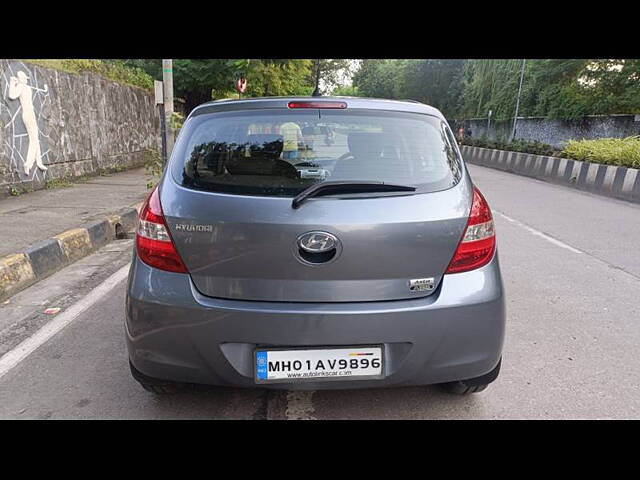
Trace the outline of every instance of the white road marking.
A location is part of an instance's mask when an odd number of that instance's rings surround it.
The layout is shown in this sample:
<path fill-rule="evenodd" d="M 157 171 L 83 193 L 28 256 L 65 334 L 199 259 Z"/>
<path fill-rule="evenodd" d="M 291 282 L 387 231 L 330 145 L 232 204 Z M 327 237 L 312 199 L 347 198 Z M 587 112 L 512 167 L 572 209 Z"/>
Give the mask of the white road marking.
<path fill-rule="evenodd" d="M 312 403 L 312 397 L 315 391 L 288 391 L 286 399 L 287 403 L 286 410 L 286 416 L 287 420 L 317 420 L 312 414 L 316 411 Z"/>
<path fill-rule="evenodd" d="M 2 377 L 26 358 L 34 351 L 72 322 L 82 313 L 101 299 L 119 284 L 123 280 L 127 277 L 130 265 L 127 264 L 109 277 L 102 283 L 95 288 L 87 295 L 75 303 L 67 310 L 57 316 L 34 334 L 5 354 L 0 359 L 0 379 Z"/>
<path fill-rule="evenodd" d="M 527 225 L 504 214 L 495 210 L 493 211 L 508 221 L 526 230 L 532 234 L 540 237 L 555 245 L 568 250 L 574 253 L 578 254 L 582 254 L 583 252 L 565 243 L 547 235 Z"/>

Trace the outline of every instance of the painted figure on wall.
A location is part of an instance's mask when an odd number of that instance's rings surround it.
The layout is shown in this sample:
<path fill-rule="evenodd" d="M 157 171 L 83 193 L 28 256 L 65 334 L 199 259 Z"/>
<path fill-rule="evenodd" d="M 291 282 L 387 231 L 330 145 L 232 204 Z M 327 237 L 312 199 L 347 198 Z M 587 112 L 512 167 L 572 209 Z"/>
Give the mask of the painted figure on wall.
<path fill-rule="evenodd" d="M 52 87 L 54 79 L 49 72 L 43 71 L 25 62 L 0 59 L 0 154 L 0 180 L 8 183 L 31 182 L 46 182 L 51 173 L 56 162 L 55 156 L 51 149 L 51 145 L 63 145 L 55 127 L 63 125 L 63 119 L 51 118 L 51 109 L 56 88 Z"/>
<path fill-rule="evenodd" d="M 24 171 L 27 176 L 35 164 L 41 171 L 46 171 L 47 167 L 43 164 L 39 136 L 39 131 L 38 124 L 33 104 L 32 89 L 41 91 L 45 93 L 49 90 L 45 83 L 44 89 L 38 89 L 29 85 L 29 77 L 22 71 L 18 71 L 16 76 L 10 77 L 8 93 L 8 98 L 12 100 L 19 99 L 22 112 L 22 119 L 26 129 L 29 140 L 28 148 L 26 158 L 24 162 Z"/>

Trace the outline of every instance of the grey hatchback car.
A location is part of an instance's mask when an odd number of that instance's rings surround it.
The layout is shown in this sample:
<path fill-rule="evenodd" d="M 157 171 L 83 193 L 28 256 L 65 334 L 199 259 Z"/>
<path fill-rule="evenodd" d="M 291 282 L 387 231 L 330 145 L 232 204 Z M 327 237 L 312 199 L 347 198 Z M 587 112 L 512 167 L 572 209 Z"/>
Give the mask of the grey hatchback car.
<path fill-rule="evenodd" d="M 341 389 L 440 384 L 450 392 L 463 394 L 481 391 L 499 375 L 505 325 L 505 304 L 491 211 L 481 192 L 473 185 L 447 121 L 437 109 L 415 102 L 343 97 L 274 97 L 253 99 L 213 101 L 195 108 L 186 119 L 160 182 L 141 209 L 126 297 L 126 335 L 132 375 L 150 392 L 172 393 L 189 384 L 288 389 Z"/>

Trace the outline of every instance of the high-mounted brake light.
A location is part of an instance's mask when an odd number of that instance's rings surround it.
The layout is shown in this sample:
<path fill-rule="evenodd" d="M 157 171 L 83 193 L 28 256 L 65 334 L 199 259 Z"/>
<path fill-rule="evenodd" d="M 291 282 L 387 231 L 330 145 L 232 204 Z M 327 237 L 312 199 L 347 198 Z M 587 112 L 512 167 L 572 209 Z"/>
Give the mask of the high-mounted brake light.
<path fill-rule="evenodd" d="M 446 272 L 447 273 L 459 273 L 479 268 L 489 263 L 493 256 L 495 250 L 496 242 L 494 225 L 490 208 L 484 197 L 478 189 L 474 186 L 473 195 L 473 201 L 465 233 L 459 244 Z"/>
<path fill-rule="evenodd" d="M 323 101 L 297 101 L 295 102 L 289 102 L 287 106 L 291 109 L 298 108 L 328 109 L 347 109 L 347 102 Z"/>
<path fill-rule="evenodd" d="M 167 271 L 178 273 L 189 273 L 172 240 L 163 214 L 157 186 L 151 193 L 141 210 L 136 237 L 136 243 L 137 253 L 141 260 L 152 267 Z"/>

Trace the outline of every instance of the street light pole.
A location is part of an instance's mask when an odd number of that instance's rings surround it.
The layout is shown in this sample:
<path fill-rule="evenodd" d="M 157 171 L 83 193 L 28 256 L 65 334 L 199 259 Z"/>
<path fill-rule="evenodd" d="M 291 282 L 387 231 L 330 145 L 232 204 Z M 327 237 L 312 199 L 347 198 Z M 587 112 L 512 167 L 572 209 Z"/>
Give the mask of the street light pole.
<path fill-rule="evenodd" d="M 523 59 L 522 63 L 520 79 L 519 87 L 518 92 L 515 112 L 514 117 L 513 126 L 511 134 L 510 141 L 513 141 L 515 136 L 518 113 L 522 86 L 526 59 Z"/>
<path fill-rule="evenodd" d="M 174 111 L 173 90 L 173 78 L 172 59 L 162 59 L 163 83 L 163 93 L 166 134 L 166 139 L 167 157 L 170 157 L 174 143 L 174 133 L 171 127 L 171 119 Z"/>

